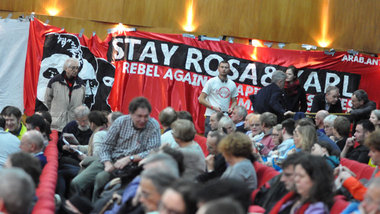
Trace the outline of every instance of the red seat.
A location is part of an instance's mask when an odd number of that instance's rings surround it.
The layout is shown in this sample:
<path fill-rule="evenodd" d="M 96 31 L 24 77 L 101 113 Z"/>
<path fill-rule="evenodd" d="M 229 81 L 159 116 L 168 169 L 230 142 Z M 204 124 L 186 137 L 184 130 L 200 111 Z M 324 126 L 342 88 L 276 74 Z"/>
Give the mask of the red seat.
<path fill-rule="evenodd" d="M 256 172 L 257 178 L 257 189 L 252 192 L 251 197 L 251 199 L 253 202 L 256 196 L 256 195 L 262 186 L 274 177 L 280 174 L 280 173 L 273 168 L 260 163 L 257 161 L 255 161 L 254 164 L 253 163 Z"/>
<path fill-rule="evenodd" d="M 364 178 L 369 180 L 375 169 L 375 168 L 372 167 L 366 164 L 361 163 L 354 160 L 352 160 L 345 158 L 341 158 L 340 162 L 342 166 L 346 166 L 348 168 L 354 173 L 356 174 L 356 178 L 359 180 Z"/>
<path fill-rule="evenodd" d="M 349 203 L 343 195 L 338 195 L 334 197 L 334 203 L 330 211 L 331 214 L 337 214 L 342 212 L 349 204 Z"/>

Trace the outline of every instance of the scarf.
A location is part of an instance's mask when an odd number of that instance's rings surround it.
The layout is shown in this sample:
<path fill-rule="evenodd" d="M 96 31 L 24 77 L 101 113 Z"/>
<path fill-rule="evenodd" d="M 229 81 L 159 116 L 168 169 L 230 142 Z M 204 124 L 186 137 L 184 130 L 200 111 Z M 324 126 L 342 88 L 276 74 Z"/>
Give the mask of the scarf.
<path fill-rule="evenodd" d="M 297 94 L 298 92 L 298 88 L 300 84 L 299 85 L 299 80 L 296 80 L 291 83 L 286 81 L 285 82 L 284 89 L 286 93 L 286 94 L 291 96 Z"/>

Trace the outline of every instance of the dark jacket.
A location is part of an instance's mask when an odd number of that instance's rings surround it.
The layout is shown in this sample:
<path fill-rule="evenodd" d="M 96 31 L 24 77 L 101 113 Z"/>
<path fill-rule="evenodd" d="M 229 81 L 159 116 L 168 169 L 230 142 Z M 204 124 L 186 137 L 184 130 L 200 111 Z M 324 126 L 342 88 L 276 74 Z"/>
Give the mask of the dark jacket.
<path fill-rule="evenodd" d="M 215 155 L 214 160 L 214 171 L 210 172 L 205 172 L 197 176 L 197 181 L 204 183 L 215 178 L 220 178 L 222 174 L 223 174 L 227 167 L 226 161 L 225 160 L 222 154 L 218 153 L 220 154 Z"/>
<path fill-rule="evenodd" d="M 295 112 L 306 112 L 307 110 L 307 106 L 306 93 L 303 87 L 299 85 L 297 88 L 297 94 L 291 95 L 285 93 L 286 107 L 286 109 Z"/>
<path fill-rule="evenodd" d="M 254 111 L 258 113 L 270 112 L 276 114 L 278 118 L 284 118 L 283 117 L 283 115 L 286 111 L 286 105 L 284 91 L 275 84 L 273 83 L 260 89 L 258 93 L 254 96 L 250 96 L 251 101 L 253 104 Z M 280 119 L 278 120 L 281 121 Z"/>
<path fill-rule="evenodd" d="M 320 94 L 319 94 L 314 97 L 311 109 L 310 113 L 311 112 L 317 112 L 320 110 L 326 110 L 326 106 L 325 95 L 324 93 Z M 330 105 L 330 107 L 328 111 L 330 113 L 342 113 L 342 108 L 340 98 L 337 103 L 333 105 Z"/>
<path fill-rule="evenodd" d="M 369 151 L 368 147 L 367 147 L 363 145 L 360 145 L 355 148 L 351 149 L 350 149 L 346 155 L 346 158 L 351 160 L 355 160 L 361 163 L 368 164 L 369 160 L 370 159 L 368 155 Z"/>

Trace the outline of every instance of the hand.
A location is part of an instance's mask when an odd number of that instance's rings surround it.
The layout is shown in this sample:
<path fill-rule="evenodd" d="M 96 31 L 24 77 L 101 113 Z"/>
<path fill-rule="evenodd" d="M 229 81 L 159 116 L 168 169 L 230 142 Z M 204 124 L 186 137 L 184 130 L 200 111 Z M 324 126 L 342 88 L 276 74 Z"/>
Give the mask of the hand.
<path fill-rule="evenodd" d="M 105 161 L 107 162 L 104 162 L 104 170 L 107 172 L 113 172 L 111 171 L 115 170 L 115 168 L 113 164 L 109 161 Z"/>
<path fill-rule="evenodd" d="M 231 115 L 233 111 L 233 108 L 229 108 L 228 110 L 228 114 Z"/>
<path fill-rule="evenodd" d="M 76 156 L 81 160 L 82 160 L 88 156 L 85 154 L 80 155 Z"/>
<path fill-rule="evenodd" d="M 215 155 L 210 154 L 210 156 L 209 154 L 206 158 L 206 163 L 208 171 L 213 171 L 214 169 Z"/>
<path fill-rule="evenodd" d="M 349 175 L 355 177 L 356 177 L 356 174 L 354 173 L 348 168 L 344 166 L 340 166 L 342 165 L 339 166 L 334 169 L 334 176 L 339 176 L 339 174 L 343 172 L 351 174 Z"/>
<path fill-rule="evenodd" d="M 347 138 L 345 146 L 350 147 L 352 147 L 355 143 L 355 137 L 349 137 L 351 138 Z"/>
<path fill-rule="evenodd" d="M 72 150 L 70 146 L 65 144 L 66 145 L 63 145 L 62 149 L 67 151 L 71 152 Z"/>
<path fill-rule="evenodd" d="M 117 169 L 123 169 L 130 161 L 130 157 L 128 156 L 125 157 L 120 159 L 115 162 L 114 167 Z"/>
<path fill-rule="evenodd" d="M 212 110 L 216 111 L 217 112 L 221 112 L 221 108 L 216 106 L 212 106 Z"/>

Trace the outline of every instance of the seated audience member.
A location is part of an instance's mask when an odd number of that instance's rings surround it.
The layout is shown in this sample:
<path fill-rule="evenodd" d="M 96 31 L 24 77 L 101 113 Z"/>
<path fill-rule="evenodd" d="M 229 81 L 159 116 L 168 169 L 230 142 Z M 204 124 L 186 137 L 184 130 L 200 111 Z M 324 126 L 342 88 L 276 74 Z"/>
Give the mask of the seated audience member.
<path fill-rule="evenodd" d="M 62 133 L 71 133 L 77 138 L 78 142 L 82 145 L 88 145 L 88 142 L 92 133 L 88 119 L 88 114 L 89 116 L 90 111 L 87 106 L 83 105 L 82 105 L 75 108 L 74 111 L 75 120 L 74 120 L 70 122 L 63 128 Z"/>
<path fill-rule="evenodd" d="M 325 110 L 329 112 L 330 113 L 342 113 L 342 109 L 341 102 L 339 98 L 340 95 L 339 90 L 340 89 L 335 86 L 328 86 L 325 94 L 321 93 L 316 95 L 313 100 L 311 110 L 310 112 L 317 112 L 320 110 Z"/>
<path fill-rule="evenodd" d="M 173 136 L 179 147 L 179 150 L 183 153 L 184 157 L 184 161 L 185 171 L 182 177 L 190 178 L 190 179 L 194 178 L 205 171 L 206 165 L 204 155 L 202 150 L 198 143 L 194 142 L 194 138 L 196 131 L 192 122 L 188 120 L 182 119 L 177 119 L 172 125 L 172 130 Z"/>
<path fill-rule="evenodd" d="M 222 154 L 218 151 L 217 147 L 218 147 L 219 143 L 225 136 L 225 134 L 217 131 L 210 131 L 207 137 L 207 148 L 209 152 L 209 154 L 206 158 L 207 171 L 201 174 L 197 177 L 197 180 L 201 182 L 205 182 L 212 179 L 220 177 L 224 172 L 226 168 L 226 162 Z"/>
<path fill-rule="evenodd" d="M 340 149 L 341 150 L 343 150 L 344 147 L 347 139 L 349 136 L 350 132 L 350 128 L 351 124 L 348 118 L 342 116 L 338 116 L 334 121 L 334 127 L 333 131 L 336 141 L 336 143 Z"/>
<path fill-rule="evenodd" d="M 35 185 L 35 187 L 37 187 L 39 183 L 39 178 L 41 174 L 42 169 L 41 168 L 40 161 L 35 157 L 28 153 L 22 152 L 12 153 L 8 158 L 7 161 L 4 167 L 8 168 L 12 168 L 12 167 L 16 168 L 20 168 L 24 170 L 28 175 L 30 175 Z"/>
<path fill-rule="evenodd" d="M 334 141 L 335 141 L 334 134 L 333 135 L 334 120 L 338 117 L 335 115 L 329 115 L 324 119 L 323 123 L 324 121 L 324 127 L 325 133 L 328 137 Z"/>
<path fill-rule="evenodd" d="M 171 128 L 172 123 L 177 119 L 177 112 L 171 107 L 167 107 L 161 111 L 159 115 L 159 121 L 163 128 L 163 133 L 161 136 L 161 144 L 163 145 L 168 144 L 173 148 L 179 147 L 178 146 L 174 139 L 172 135 Z"/>
<path fill-rule="evenodd" d="M 255 169 L 253 166 L 253 162 L 256 160 L 252 154 L 252 145 L 249 137 L 241 133 L 237 132 L 229 135 L 222 139 L 218 146 L 218 150 L 222 153 L 226 161 L 229 165 L 226 170 L 221 177 L 221 179 L 233 179 L 241 181 L 245 183 L 250 191 L 252 191 L 257 188 L 257 177 Z"/>
<path fill-rule="evenodd" d="M 373 110 L 370 115 L 370 119 L 369 117 L 370 122 L 374 124 L 376 130 L 378 130 L 380 127 L 380 110 L 376 110 L 378 109 L 374 110 Z"/>
<path fill-rule="evenodd" d="M 267 156 L 270 151 L 276 146 L 273 141 L 272 138 L 271 133 L 272 135 L 272 129 L 277 123 L 277 117 L 275 114 L 268 112 L 264 112 L 266 113 L 261 114 L 260 119 L 261 126 L 264 133 L 264 136 L 260 142 L 261 145 L 263 145 L 262 149 L 260 150 L 260 154 L 264 156 Z"/>
<path fill-rule="evenodd" d="M 247 115 L 247 111 L 245 107 L 243 106 L 235 106 L 233 111 L 231 115 L 231 118 L 234 123 L 236 126 L 236 131 L 239 132 L 246 133 L 247 129 L 246 131 L 244 127 L 244 122 Z"/>
<path fill-rule="evenodd" d="M 36 111 L 35 114 L 42 116 L 49 127 L 49 129 L 52 122 L 52 117 L 48 111 Z"/>
<path fill-rule="evenodd" d="M 5 128 L 6 130 L 7 131 L 19 138 L 20 141 L 23 135 L 27 130 L 26 126 L 22 123 L 21 118 L 22 114 L 20 110 L 16 107 L 12 106 L 7 106 L 2 110 L 1 114 L 4 118 L 6 122 Z"/>
<path fill-rule="evenodd" d="M 32 154 L 37 158 L 39 159 L 42 168 L 46 165 L 47 161 L 46 157 L 43 152 L 44 148 L 44 139 L 40 131 L 34 130 L 30 130 L 32 131 L 28 131 L 22 136 L 20 147 L 21 151 Z"/>
<path fill-rule="evenodd" d="M 210 117 L 210 121 L 209 123 L 210 125 L 211 131 L 215 131 L 218 130 L 218 126 L 220 119 L 225 115 L 221 112 L 215 112 L 217 113 L 213 113 Z"/>
<path fill-rule="evenodd" d="M 313 155 L 322 156 L 327 162 L 331 167 L 333 169 L 337 167 L 340 164 L 339 155 L 341 155 L 334 150 L 333 150 L 331 146 L 328 142 L 322 141 L 315 142 L 311 149 L 311 154 Z"/>
<path fill-rule="evenodd" d="M 279 160 L 280 161 L 285 159 L 286 157 L 286 151 L 288 151 L 290 147 L 291 147 L 294 145 L 293 134 L 295 127 L 295 121 L 292 119 L 290 118 L 285 120 L 281 123 L 282 130 L 281 128 L 280 132 L 281 130 L 283 140 L 282 143 L 277 146 L 274 150 L 269 153 L 269 156 L 273 158 L 273 156 L 277 156 L 277 157 Z"/>
<path fill-rule="evenodd" d="M 203 205 L 209 202 L 219 199 L 227 197 L 231 198 L 239 203 L 242 207 L 245 213 L 247 213 L 249 205 L 251 204 L 251 193 L 252 193 L 242 181 L 231 179 L 224 179 L 220 180 L 216 179 L 201 185 L 197 188 L 193 190 L 193 194 L 197 201 L 199 208 L 202 208 Z"/>
<path fill-rule="evenodd" d="M 35 193 L 35 186 L 30 176 L 21 169 L 15 168 L 11 168 L 7 169 L 1 169 L 0 172 L 0 213 L 18 214 L 30 213 L 32 209 Z"/>
<path fill-rule="evenodd" d="M 2 168 L 7 159 L 9 155 L 20 151 L 19 145 L 20 147 L 20 141 L 17 137 L 10 133 L 5 131 L 6 120 L 1 116 L 0 117 L 0 165 L 0 169 Z"/>
<path fill-rule="evenodd" d="M 360 89 L 355 91 L 354 91 L 351 97 L 352 105 L 352 109 L 347 111 L 350 113 L 350 118 L 353 123 L 353 129 L 354 131 L 356 126 L 358 122 L 358 121 L 368 119 L 370 118 L 371 111 L 376 109 L 376 103 L 372 101 L 370 101 L 367 94 L 364 90 Z"/>
<path fill-rule="evenodd" d="M 234 123 L 231 118 L 227 116 L 223 116 L 220 120 L 218 124 L 218 130 L 223 133 L 228 134 L 232 133 L 236 131 L 236 127 Z"/>
<path fill-rule="evenodd" d="M 244 128 L 246 131 L 246 133 L 247 135 L 251 133 L 251 129 L 249 121 L 252 116 L 256 114 L 253 113 L 249 113 L 246 117 L 244 123 Z"/>
<path fill-rule="evenodd" d="M 251 126 L 251 131 L 248 135 L 252 142 L 254 147 L 256 147 L 256 143 L 259 143 L 262 139 L 264 137 L 264 133 L 262 130 L 262 128 L 260 120 L 260 114 L 254 114 L 249 120 L 250 128 Z"/>
<path fill-rule="evenodd" d="M 317 112 L 315 116 L 315 124 L 317 128 L 317 131 L 321 132 L 325 134 L 326 134 L 324 128 L 324 120 L 329 114 L 329 112 L 325 110 L 321 110 Z"/>
<path fill-rule="evenodd" d="M 35 114 L 26 119 L 25 124 L 27 128 L 28 131 L 33 130 L 35 130 L 40 131 L 44 138 L 44 145 L 47 146 L 51 132 L 50 127 L 46 122 L 44 118 L 41 115 Z"/>
<path fill-rule="evenodd" d="M 364 144 L 365 139 L 375 130 L 374 125 L 368 120 L 362 120 L 357 123 L 357 125 L 355 131 L 355 133 L 353 137 L 347 139 L 344 148 L 341 153 L 341 158 L 346 158 L 367 164 L 369 162 L 369 158 L 368 154 L 369 150 Z M 359 144 L 355 144 L 356 141 Z"/>
<path fill-rule="evenodd" d="M 107 127 L 110 127 L 116 119 L 120 117 L 120 116 L 124 116 L 122 115 L 124 114 L 118 111 L 114 111 L 116 112 L 113 112 L 107 115 L 107 121 L 108 119 Z"/>
<path fill-rule="evenodd" d="M 175 182 L 178 177 L 176 177 L 170 174 L 160 171 L 160 169 L 145 169 L 141 174 L 141 178 L 139 187 L 141 192 L 139 196 L 139 201 L 144 209 L 146 213 L 158 211 L 159 206 L 163 192 L 174 182 Z"/>
<path fill-rule="evenodd" d="M 364 196 L 367 189 L 359 180 L 355 178 L 353 173 L 346 167 L 342 167 L 341 169 L 337 168 L 335 170 L 335 174 L 337 174 L 343 184 L 346 189 L 348 189 L 351 194 L 355 199 L 360 201 L 364 200 Z M 368 147 L 369 151 L 368 155 L 372 158 L 372 162 L 376 167 L 376 169 L 372 175 L 370 181 L 376 178 L 380 177 L 380 172 L 378 171 L 378 167 L 380 164 L 380 131 L 378 130 L 373 132 L 366 138 L 365 143 Z M 361 125 L 359 122 L 357 128 Z"/>
<path fill-rule="evenodd" d="M 315 127 L 314 127 L 311 125 L 302 125 L 304 126 L 297 125 L 294 131 L 293 135 L 295 151 L 302 151 L 310 153 L 312 145 L 318 141 L 317 138 Z"/>
<path fill-rule="evenodd" d="M 324 213 L 328 214 L 333 202 L 333 190 L 334 180 L 332 170 L 321 157 L 310 155 L 305 155 L 300 157 L 294 169 L 294 176 L 295 192 L 291 191 L 280 200 L 272 209 L 269 213 Z"/>
<path fill-rule="evenodd" d="M 196 187 L 195 184 L 189 181 L 181 180 L 175 182 L 172 186 L 166 189 L 161 198 L 161 202 L 159 208 L 159 213 L 162 214 L 178 213 L 191 214 L 196 213 L 197 207 L 196 201 L 192 193 Z"/>
<path fill-rule="evenodd" d="M 298 78 L 298 69 L 292 65 L 287 68 L 285 73 L 286 75 L 285 83 L 284 87 L 286 104 L 286 109 L 293 112 L 306 112 L 307 110 L 307 106 L 306 93 L 302 85 L 300 85 Z"/>
<path fill-rule="evenodd" d="M 275 114 L 281 122 L 286 112 L 286 106 L 285 95 L 283 90 L 285 82 L 286 74 L 282 71 L 278 70 L 272 73 L 272 77 L 271 84 L 260 89 L 256 95 L 250 96 L 250 98 L 254 108 L 254 111 L 261 114 L 265 112 L 269 112 Z"/>
<path fill-rule="evenodd" d="M 282 131 L 282 125 L 280 124 L 278 124 L 273 127 L 272 134 L 271 133 L 273 143 L 276 145 L 273 149 L 277 149 L 277 147 L 281 144 L 283 140 Z"/>
<path fill-rule="evenodd" d="M 72 196 L 69 199 L 64 201 L 64 203 L 61 208 L 60 213 L 67 214 L 90 214 L 93 209 L 93 207 L 90 200 L 77 194 Z"/>
<path fill-rule="evenodd" d="M 196 214 L 243 214 L 245 213 L 241 205 L 233 199 L 226 197 L 228 198 L 223 198 L 214 200 L 206 203 L 198 210 Z"/>

